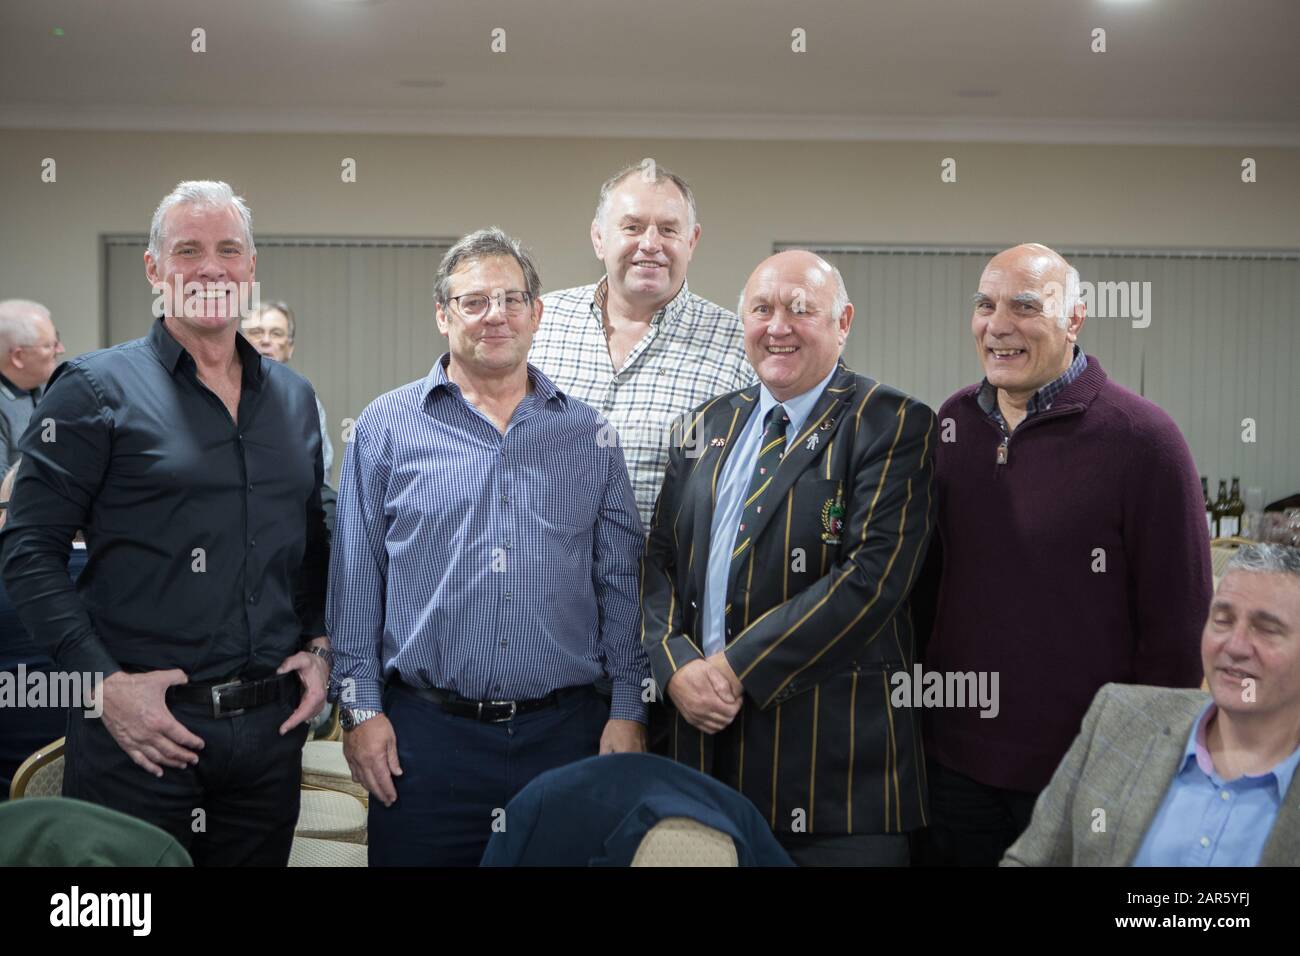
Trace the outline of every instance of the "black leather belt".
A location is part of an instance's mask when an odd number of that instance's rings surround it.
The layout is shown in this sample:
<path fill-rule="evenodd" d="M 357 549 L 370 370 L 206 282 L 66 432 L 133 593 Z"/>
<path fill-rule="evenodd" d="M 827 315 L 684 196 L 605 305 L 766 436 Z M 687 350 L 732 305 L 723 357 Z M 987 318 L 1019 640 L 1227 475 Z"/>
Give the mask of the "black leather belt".
<path fill-rule="evenodd" d="M 237 678 L 226 682 L 178 685 L 167 688 L 167 699 L 171 701 L 210 705 L 213 718 L 235 717 L 247 710 L 290 697 L 302 684 L 297 672 L 291 672 L 262 680 L 248 681 Z"/>
<path fill-rule="evenodd" d="M 453 692 L 432 688 L 419 688 L 396 679 L 395 684 L 401 688 L 440 705 L 444 711 L 453 715 L 493 723 L 509 721 L 516 716 L 554 706 L 566 699 L 584 693 L 594 693 L 594 687 L 587 685 L 560 689 L 542 698 L 510 701 L 467 699 Z"/>

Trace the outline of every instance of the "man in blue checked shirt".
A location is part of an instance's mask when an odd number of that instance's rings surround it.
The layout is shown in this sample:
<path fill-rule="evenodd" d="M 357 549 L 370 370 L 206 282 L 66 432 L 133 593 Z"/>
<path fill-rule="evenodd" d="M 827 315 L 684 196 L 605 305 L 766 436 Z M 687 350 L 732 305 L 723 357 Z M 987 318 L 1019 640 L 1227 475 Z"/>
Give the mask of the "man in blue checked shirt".
<path fill-rule="evenodd" d="M 504 806 L 526 783 L 546 770 L 599 753 L 643 751 L 649 664 L 639 644 L 638 564 L 645 540 L 622 454 L 597 411 L 563 393 L 525 359 L 543 312 L 537 269 L 518 243 L 496 228 L 464 236 L 443 258 L 436 281 L 436 317 L 451 346 L 425 378 L 379 397 L 358 418 L 342 467 L 326 614 L 337 657 L 333 676 L 342 704 L 345 755 L 355 779 L 370 791 L 369 854 L 370 865 L 476 865 L 492 832 L 505 827 Z M 605 676 L 612 684 L 612 701 L 598 694 L 592 684 Z"/>

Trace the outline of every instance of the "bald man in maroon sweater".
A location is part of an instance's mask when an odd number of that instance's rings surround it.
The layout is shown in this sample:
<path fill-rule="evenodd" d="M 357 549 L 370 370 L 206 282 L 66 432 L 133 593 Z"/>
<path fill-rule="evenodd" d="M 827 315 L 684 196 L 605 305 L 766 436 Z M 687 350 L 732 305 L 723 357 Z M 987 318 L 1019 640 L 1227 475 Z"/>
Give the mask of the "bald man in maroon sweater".
<path fill-rule="evenodd" d="M 1075 345 L 1086 316 L 1076 270 L 1045 245 L 1029 244 L 1011 248 L 990 260 L 974 298 L 972 330 L 986 379 L 951 396 L 937 414 L 943 430 L 935 453 L 940 525 L 930 567 L 941 566 L 925 671 L 998 673 L 997 707 L 926 707 L 932 823 L 920 856 L 926 863 L 993 866 L 1029 823 L 1035 799 L 1072 743 L 1094 694 L 1107 682 L 1183 687 L 1200 685 L 1199 635 L 1212 594 L 1210 557 L 1199 480 L 1188 447 L 1175 423 L 1159 407 L 1111 381 L 1098 362 Z"/>

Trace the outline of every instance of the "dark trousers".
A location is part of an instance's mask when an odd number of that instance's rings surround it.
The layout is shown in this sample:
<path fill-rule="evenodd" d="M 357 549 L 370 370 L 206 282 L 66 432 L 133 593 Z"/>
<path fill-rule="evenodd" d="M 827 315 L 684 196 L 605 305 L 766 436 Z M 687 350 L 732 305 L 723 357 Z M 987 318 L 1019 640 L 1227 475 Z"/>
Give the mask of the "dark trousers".
<path fill-rule="evenodd" d="M 904 834 L 812 834 L 777 832 L 776 836 L 795 864 L 801 867 L 906 867 L 910 861 L 909 836 Z"/>
<path fill-rule="evenodd" d="M 372 796 L 369 806 L 368 843 L 370 866 L 478 866 L 492 832 L 509 826 L 504 810 L 511 797 L 542 772 L 598 754 L 600 737 L 609 715 L 608 701 L 591 689 L 565 696 L 558 704 L 496 724 L 448 714 L 439 705 L 398 684 L 391 684 L 384 693 L 384 710 L 395 731 L 401 775 L 393 777 L 398 798 L 390 808 Z"/>
<path fill-rule="evenodd" d="M 182 770 L 164 767 L 160 779 L 136 765 L 114 740 L 100 719 L 86 717 L 80 709 L 69 712 L 63 794 L 118 810 L 153 824 L 173 835 L 190 854 L 196 866 L 287 866 L 299 809 L 302 751 L 308 729 L 304 723 L 281 737 L 277 730 L 298 704 L 295 698 L 269 703 L 233 717 L 215 718 L 201 704 L 169 703 L 173 717 L 205 742 L 195 766 Z"/>
<path fill-rule="evenodd" d="M 931 825 L 920 837 L 920 864 L 933 866 L 996 866 L 1006 851 L 1028 826 L 1038 794 L 1001 788 L 984 784 L 931 760 L 927 765 L 930 800 Z"/>

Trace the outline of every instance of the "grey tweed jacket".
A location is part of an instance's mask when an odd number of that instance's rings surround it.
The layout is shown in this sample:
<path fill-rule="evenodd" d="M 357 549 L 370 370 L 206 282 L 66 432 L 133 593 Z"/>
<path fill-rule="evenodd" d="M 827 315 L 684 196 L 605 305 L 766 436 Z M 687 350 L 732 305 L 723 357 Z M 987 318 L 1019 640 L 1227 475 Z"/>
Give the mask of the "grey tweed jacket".
<path fill-rule="evenodd" d="M 1202 691 L 1111 683 L 1101 687 L 1084 718 L 1080 733 L 1036 803 L 1030 826 L 1006 852 L 1001 866 L 1130 866 L 1179 766 L 1194 722 L 1210 695 Z M 1291 783 L 1259 862 L 1262 866 L 1300 866 L 1300 777 L 1297 773 Z"/>

